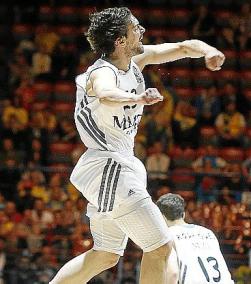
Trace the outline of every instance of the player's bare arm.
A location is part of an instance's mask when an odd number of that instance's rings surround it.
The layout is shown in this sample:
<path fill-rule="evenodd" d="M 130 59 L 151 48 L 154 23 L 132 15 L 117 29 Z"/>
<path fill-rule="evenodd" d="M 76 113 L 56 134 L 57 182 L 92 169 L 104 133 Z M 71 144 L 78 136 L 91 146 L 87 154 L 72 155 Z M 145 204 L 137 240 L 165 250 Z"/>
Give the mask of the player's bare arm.
<path fill-rule="evenodd" d="M 156 88 L 150 88 L 146 90 L 146 91 L 139 95 L 131 94 L 133 93 L 126 92 L 116 87 L 116 76 L 113 71 L 109 68 L 102 68 L 97 70 L 91 73 L 90 80 L 91 83 L 89 92 L 91 92 L 100 99 L 100 102 L 107 104 L 119 104 L 123 105 L 128 104 L 133 104 L 137 103 L 138 104 L 151 105 L 163 100 L 163 98 L 160 94 Z"/>
<path fill-rule="evenodd" d="M 144 53 L 137 55 L 133 57 L 134 62 L 138 65 L 141 70 L 147 65 L 152 64 L 159 64 L 173 61 L 178 60 L 184 58 L 197 58 L 204 57 L 207 68 L 212 71 L 216 71 L 220 70 L 223 63 L 224 63 L 225 57 L 222 52 L 200 40 L 192 39 L 194 40 L 187 40 L 182 42 L 174 43 L 166 43 L 155 45 L 144 45 Z"/>

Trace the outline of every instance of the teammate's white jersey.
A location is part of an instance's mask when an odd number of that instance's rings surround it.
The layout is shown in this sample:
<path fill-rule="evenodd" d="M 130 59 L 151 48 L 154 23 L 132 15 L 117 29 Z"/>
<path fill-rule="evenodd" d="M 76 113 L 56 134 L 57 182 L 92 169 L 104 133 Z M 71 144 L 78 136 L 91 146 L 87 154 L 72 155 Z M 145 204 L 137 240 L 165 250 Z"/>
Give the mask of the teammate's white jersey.
<path fill-rule="evenodd" d="M 117 69 L 115 66 L 100 58 L 93 65 L 88 68 L 86 72 L 76 77 L 77 93 L 75 112 L 74 116 L 77 129 L 83 142 L 88 148 L 119 152 L 133 152 L 134 144 L 134 138 L 137 132 L 138 125 L 141 119 L 143 109 L 143 105 L 113 106 L 102 104 L 97 97 L 87 94 L 87 86 L 91 74 L 94 70 L 102 68 L 110 68 L 115 72 L 117 87 L 124 91 L 134 93 L 135 95 L 139 95 L 145 91 L 145 85 L 143 76 L 137 65 L 132 61 L 131 61 L 129 70 L 125 72 Z"/>
<path fill-rule="evenodd" d="M 179 284 L 206 284 L 210 283 L 231 284 L 235 283 L 231 280 L 231 276 L 221 252 L 217 238 L 212 231 L 204 227 L 192 224 L 184 224 L 182 225 L 174 225 L 169 228 L 173 236 L 174 246 L 172 254 L 176 256 L 174 260 L 172 256 L 169 261 L 176 261 L 175 265 L 179 273 Z"/>

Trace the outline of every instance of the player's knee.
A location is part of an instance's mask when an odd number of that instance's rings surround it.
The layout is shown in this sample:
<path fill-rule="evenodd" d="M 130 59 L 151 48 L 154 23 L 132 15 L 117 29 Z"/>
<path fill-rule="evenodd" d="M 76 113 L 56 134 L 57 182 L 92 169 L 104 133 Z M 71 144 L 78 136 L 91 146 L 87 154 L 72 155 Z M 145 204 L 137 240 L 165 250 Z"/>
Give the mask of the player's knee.
<path fill-rule="evenodd" d="M 157 258 L 155 259 L 163 258 L 167 258 L 170 254 L 172 246 L 172 242 L 169 242 L 164 245 L 163 245 L 160 247 L 152 251 L 147 253 L 151 258 Z"/>

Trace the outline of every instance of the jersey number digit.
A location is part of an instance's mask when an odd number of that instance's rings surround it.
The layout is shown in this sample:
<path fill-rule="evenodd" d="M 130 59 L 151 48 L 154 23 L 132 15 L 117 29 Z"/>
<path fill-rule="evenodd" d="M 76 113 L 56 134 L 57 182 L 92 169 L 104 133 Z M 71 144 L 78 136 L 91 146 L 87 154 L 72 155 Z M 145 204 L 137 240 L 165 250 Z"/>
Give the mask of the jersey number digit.
<path fill-rule="evenodd" d="M 214 269 L 215 270 L 218 272 L 218 276 L 217 277 L 213 277 L 213 281 L 215 282 L 219 282 L 221 279 L 221 274 L 219 270 L 219 266 L 217 260 L 213 257 L 208 257 L 207 260 L 208 264 L 209 263 L 213 261 L 215 262 L 212 266 Z M 208 282 L 210 282 L 210 278 L 205 266 L 201 258 L 199 257 L 198 256 L 198 261 L 200 266 L 207 281 Z"/>
<path fill-rule="evenodd" d="M 125 109 L 123 110 L 129 109 L 133 109 L 138 105 L 136 104 L 132 106 L 127 105 L 123 107 Z M 136 96 L 137 92 L 136 89 L 133 89 L 129 92 L 135 94 Z M 128 92 L 130 91 L 125 91 Z"/>

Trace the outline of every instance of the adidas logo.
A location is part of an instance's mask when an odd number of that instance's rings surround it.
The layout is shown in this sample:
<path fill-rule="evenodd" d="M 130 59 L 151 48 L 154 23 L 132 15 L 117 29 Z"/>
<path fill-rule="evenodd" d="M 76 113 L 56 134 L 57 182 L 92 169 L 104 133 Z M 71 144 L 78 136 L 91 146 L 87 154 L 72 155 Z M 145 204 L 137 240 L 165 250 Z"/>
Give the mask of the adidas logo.
<path fill-rule="evenodd" d="M 135 190 L 134 192 L 131 188 L 128 193 L 128 196 L 130 196 L 134 194 L 135 192 Z"/>

